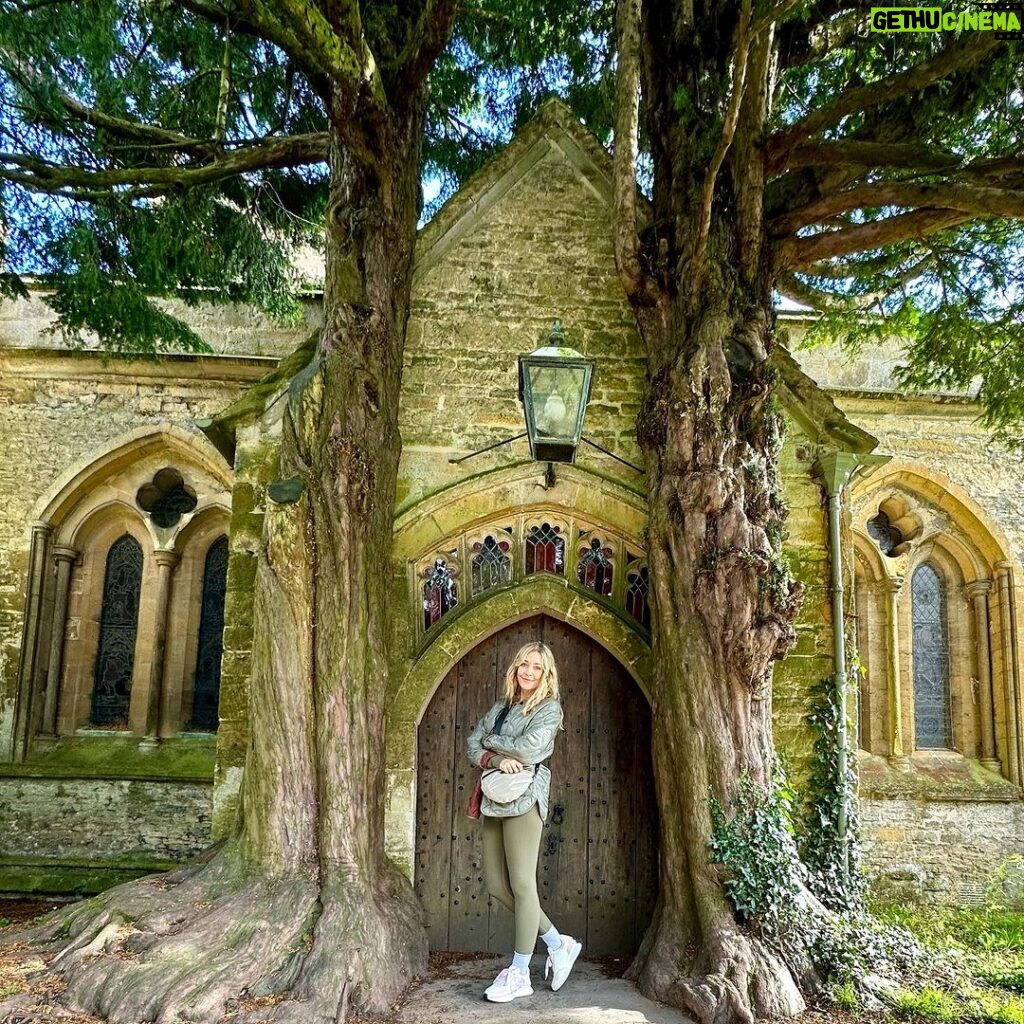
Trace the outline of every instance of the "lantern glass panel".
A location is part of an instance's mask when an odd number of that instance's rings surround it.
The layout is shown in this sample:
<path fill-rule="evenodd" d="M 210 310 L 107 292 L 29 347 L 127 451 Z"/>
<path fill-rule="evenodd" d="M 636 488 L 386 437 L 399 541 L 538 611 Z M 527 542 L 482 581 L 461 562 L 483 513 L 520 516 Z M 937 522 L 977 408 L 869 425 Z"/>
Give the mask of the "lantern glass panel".
<path fill-rule="evenodd" d="M 534 422 L 538 437 L 565 439 L 577 443 L 580 425 L 580 401 L 585 389 L 589 367 L 578 367 L 531 365 L 528 368 L 530 384 L 529 391 L 534 413 Z"/>

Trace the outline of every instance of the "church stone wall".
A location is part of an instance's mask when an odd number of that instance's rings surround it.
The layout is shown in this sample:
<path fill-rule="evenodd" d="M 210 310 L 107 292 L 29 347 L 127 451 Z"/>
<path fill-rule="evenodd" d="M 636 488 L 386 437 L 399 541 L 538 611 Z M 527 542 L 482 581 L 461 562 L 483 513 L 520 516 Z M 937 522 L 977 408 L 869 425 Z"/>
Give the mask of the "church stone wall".
<path fill-rule="evenodd" d="M 860 817 L 864 866 L 877 896 L 891 900 L 952 904 L 979 904 L 992 901 L 1006 905 L 1024 905 L 1024 804 L 1019 800 L 920 801 L 908 798 L 866 799 L 860 801 Z"/>
<path fill-rule="evenodd" d="M 998 580 L 989 595 L 991 668 L 995 689 L 995 734 L 1002 760 L 999 773 L 977 760 L 978 670 L 971 616 L 971 597 L 961 585 L 949 598 L 950 629 L 959 637 L 960 646 L 950 645 L 954 728 L 961 717 L 970 727 L 953 752 L 910 751 L 895 768 L 883 758 L 860 752 L 861 816 L 865 866 L 878 894 L 899 899 L 919 899 L 955 904 L 993 899 L 1024 906 L 1024 807 L 1019 786 L 1003 776 L 1013 773 L 1005 754 L 1007 721 L 1004 679 L 1012 678 L 1020 701 L 1020 637 L 1024 636 L 1024 505 L 1020 498 L 1024 456 L 997 442 L 979 419 L 979 407 L 962 394 L 923 396 L 900 394 L 894 373 L 903 356 L 899 344 L 870 347 L 852 356 L 834 347 L 798 348 L 807 325 L 798 318 L 782 318 L 802 369 L 830 393 L 846 416 L 878 438 L 877 454 L 892 456 L 892 485 L 899 489 L 903 470 L 933 482 L 935 501 L 951 487 L 971 500 L 988 523 L 977 526 L 985 534 L 974 536 L 966 525 L 939 522 L 949 511 L 934 513 L 940 527 L 989 552 L 996 541 L 987 531 L 1000 534 L 1006 561 L 996 562 L 995 571 L 1009 573 L 1015 616 L 1010 626 L 1004 623 Z M 889 711 L 884 695 L 871 688 L 879 706 L 871 708 L 871 733 L 884 734 Z M 871 604 L 863 611 L 877 639 L 887 632 L 880 607 Z M 900 659 L 908 659 L 909 619 L 901 636 Z M 888 653 L 880 648 L 869 651 L 878 670 Z M 945 791 L 951 778 L 960 779 L 955 797 Z M 936 784 L 936 763 L 947 786 Z M 903 730 L 909 736 L 908 713 L 905 705 Z M 967 685 L 956 686 L 959 677 L 967 677 Z"/>
<path fill-rule="evenodd" d="M 26 345 L 40 339 L 32 318 L 39 310 L 20 303 L 17 320 L 6 306 L 0 321 L 0 559 L 0 763 L 0 796 L 0 815 L 5 837 L 0 855 L 0 891 L 90 892 L 186 858 L 210 844 L 214 750 L 212 741 L 191 737 L 162 743 L 157 754 L 142 752 L 135 740 L 126 751 L 123 734 L 94 732 L 52 750 L 39 739 L 28 763 L 11 764 L 12 734 L 22 636 L 31 526 L 50 494 L 71 471 L 83 469 L 138 428 L 175 426 L 198 434 L 194 421 L 218 413 L 276 364 L 276 359 L 176 356 L 156 362 L 106 359 L 97 353 L 76 354 Z"/>
<path fill-rule="evenodd" d="M 312 295 L 303 302 L 299 321 L 293 324 L 281 324 L 251 308 L 239 306 L 221 306 L 205 304 L 189 306 L 179 300 L 161 300 L 158 305 L 190 326 L 210 347 L 214 354 L 224 355 L 261 356 L 279 358 L 293 351 L 322 320 L 320 299 Z M 60 332 L 54 331 L 55 315 L 45 302 L 43 290 L 33 290 L 28 298 L 4 301 L 0 306 L 0 349 L 46 349 L 67 352 L 68 346 Z M 86 338 L 86 348 L 94 345 Z"/>
<path fill-rule="evenodd" d="M 143 873 L 164 870 L 204 849 L 210 842 L 211 783 L 156 780 L 22 777 L 4 779 L 0 789 L 0 816 L 4 830 L 3 856 L 0 860 L 0 892 L 91 893 Z"/>
<path fill-rule="evenodd" d="M 30 529 L 40 499 L 67 470 L 103 453 L 116 439 L 141 426 L 172 423 L 195 431 L 194 421 L 223 409 L 269 368 L 265 360 L 233 360 L 174 357 L 161 362 L 108 360 L 92 354 L 78 356 L 54 351 L 20 350 L 3 347 L 6 339 L 0 335 L 0 492 L 5 497 L 0 509 L 0 728 L 0 757 L 8 756 L 21 641 Z"/>
<path fill-rule="evenodd" d="M 866 425 L 879 440 L 878 452 L 925 465 L 933 474 L 940 474 L 969 493 L 971 497 L 1004 532 L 1013 547 L 1019 574 L 1024 560 L 1024 503 L 1021 499 L 1021 487 L 1024 480 L 1024 453 L 1011 451 L 996 441 L 979 420 L 979 407 L 963 399 L 951 398 L 943 401 L 910 396 L 839 392 L 835 397 L 838 404 L 854 422 Z"/>
<path fill-rule="evenodd" d="M 450 231 L 453 241 L 426 236 L 421 242 L 405 358 L 400 425 L 403 440 L 398 499 L 399 512 L 462 478 L 530 457 L 525 439 L 454 466 L 447 461 L 523 432 L 522 408 L 517 400 L 517 357 L 548 343 L 553 321 L 562 321 L 568 345 L 597 362 L 583 435 L 636 465 L 642 461 L 634 436 L 646 362 L 632 313 L 616 274 L 606 202 L 580 169 L 585 161 L 567 137 L 556 136 L 557 143 L 540 138 L 524 159 L 538 161 L 494 202 L 489 197 L 503 186 L 501 177 L 468 186 L 469 194 L 459 200 L 472 207 Z M 577 463 L 642 489 L 641 475 L 583 444 Z"/>
<path fill-rule="evenodd" d="M 773 728 L 776 748 L 788 762 L 796 780 L 804 774 L 811 756 L 814 736 L 804 719 L 808 711 L 807 690 L 834 672 L 831 603 L 831 565 L 821 485 L 815 480 L 812 467 L 818 453 L 816 448 L 796 423 L 789 421 L 780 460 L 783 494 L 790 512 L 785 523 L 783 556 L 792 574 L 804 586 L 804 596 L 795 625 L 797 642 L 786 658 L 775 666 L 773 684 Z"/>

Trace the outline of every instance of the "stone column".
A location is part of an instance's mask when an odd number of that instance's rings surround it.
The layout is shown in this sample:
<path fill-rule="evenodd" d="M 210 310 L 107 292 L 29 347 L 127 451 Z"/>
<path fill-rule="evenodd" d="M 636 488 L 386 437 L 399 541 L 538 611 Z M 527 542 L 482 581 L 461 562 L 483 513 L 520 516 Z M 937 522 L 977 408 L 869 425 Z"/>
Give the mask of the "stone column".
<path fill-rule="evenodd" d="M 159 740 L 165 654 L 168 623 L 167 621 L 173 572 L 180 559 L 179 553 L 171 551 L 159 550 L 154 553 L 157 569 L 157 585 L 154 622 L 154 642 L 152 664 L 148 689 L 144 745 L 155 745 Z"/>
<path fill-rule="evenodd" d="M 1015 648 L 1014 605 L 1012 598 L 1012 565 L 1007 562 L 998 562 L 997 567 L 997 580 L 1001 627 L 1001 641 L 1007 746 L 1006 757 L 1008 777 L 1019 786 L 1022 782 L 1019 759 L 1020 745 L 1020 726 L 1018 702 L 1018 661 Z"/>
<path fill-rule="evenodd" d="M 870 641 L 871 629 L 869 617 L 874 604 L 872 600 L 873 588 L 863 576 L 855 576 L 855 603 L 857 652 L 860 660 L 860 670 L 856 681 L 858 737 L 858 747 L 876 754 L 875 744 L 878 738 L 874 733 L 871 722 L 873 705 L 870 683 L 873 673 L 877 673 L 879 668 L 871 663 Z"/>
<path fill-rule="evenodd" d="M 50 637 L 50 645 L 41 731 L 48 735 L 55 735 L 58 709 L 58 699 L 62 668 L 67 617 L 71 571 L 78 554 L 75 549 L 58 545 L 53 551 L 56 568 L 56 575 L 53 616 Z"/>
<path fill-rule="evenodd" d="M 32 526 L 20 657 L 17 684 L 17 693 L 12 748 L 13 761 L 22 761 L 26 756 L 30 741 L 34 715 L 33 708 L 37 698 L 42 609 L 48 563 L 48 554 L 52 533 L 52 526 L 44 521 L 36 521 Z"/>
<path fill-rule="evenodd" d="M 900 769 L 909 767 L 909 760 L 905 746 L 903 723 L 900 657 L 899 600 L 904 581 L 903 577 L 890 577 L 883 581 L 886 600 L 886 625 L 887 629 L 886 646 L 888 661 L 890 734 L 890 752 L 887 758 L 890 764 Z"/>
<path fill-rule="evenodd" d="M 996 754 L 994 722 L 994 706 L 992 684 L 988 595 L 992 590 L 992 580 L 980 579 L 967 584 L 966 590 L 973 607 L 979 690 L 979 712 L 981 720 L 982 747 L 981 760 L 984 766 L 998 772 L 1002 769 Z"/>

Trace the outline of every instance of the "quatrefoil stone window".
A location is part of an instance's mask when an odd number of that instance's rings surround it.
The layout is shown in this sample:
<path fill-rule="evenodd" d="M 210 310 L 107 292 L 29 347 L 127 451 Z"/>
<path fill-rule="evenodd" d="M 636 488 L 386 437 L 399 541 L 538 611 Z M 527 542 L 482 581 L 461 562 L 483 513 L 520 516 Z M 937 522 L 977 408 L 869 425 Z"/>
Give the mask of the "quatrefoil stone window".
<path fill-rule="evenodd" d="M 136 500 L 139 507 L 149 515 L 155 525 L 162 528 L 174 527 L 185 514 L 192 512 L 197 507 L 197 497 L 195 491 L 185 483 L 180 472 L 172 467 L 165 467 L 155 473 L 154 477 L 137 491 Z"/>

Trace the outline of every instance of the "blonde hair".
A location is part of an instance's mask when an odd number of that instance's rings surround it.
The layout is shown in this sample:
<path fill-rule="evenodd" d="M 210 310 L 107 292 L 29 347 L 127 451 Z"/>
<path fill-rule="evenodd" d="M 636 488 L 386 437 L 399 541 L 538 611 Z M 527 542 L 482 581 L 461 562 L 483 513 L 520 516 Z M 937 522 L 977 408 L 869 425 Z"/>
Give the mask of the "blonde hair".
<path fill-rule="evenodd" d="M 531 642 L 520 648 L 507 670 L 505 677 L 505 700 L 511 703 L 517 702 L 521 696 L 517 678 L 517 671 L 529 654 L 535 653 L 539 655 L 542 663 L 543 671 L 540 684 L 526 700 L 524 713 L 529 714 L 542 702 L 550 698 L 559 699 L 558 674 L 553 653 L 547 645 L 541 642 Z"/>

